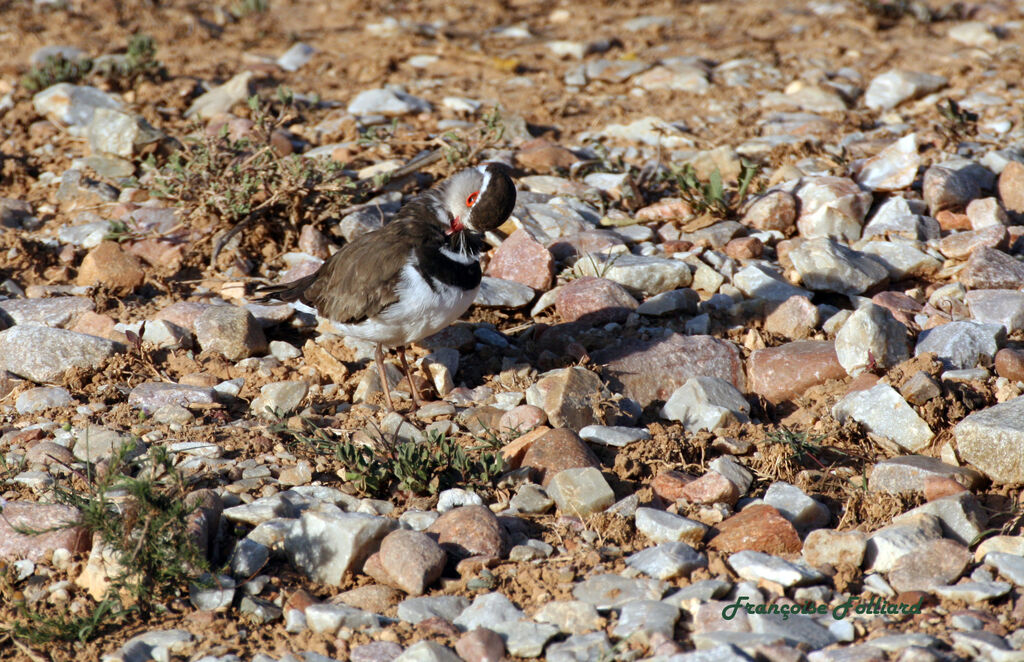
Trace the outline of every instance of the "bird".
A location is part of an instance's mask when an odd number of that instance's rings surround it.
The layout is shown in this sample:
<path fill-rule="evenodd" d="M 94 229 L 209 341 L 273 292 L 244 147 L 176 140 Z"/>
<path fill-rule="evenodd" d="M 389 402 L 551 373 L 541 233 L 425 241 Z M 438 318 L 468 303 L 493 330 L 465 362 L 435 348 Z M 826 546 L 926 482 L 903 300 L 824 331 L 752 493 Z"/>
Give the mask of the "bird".
<path fill-rule="evenodd" d="M 412 392 L 414 411 L 423 403 L 405 357 L 405 346 L 445 329 L 467 311 L 477 296 L 482 280 L 480 257 L 485 248 L 484 233 L 505 224 L 516 204 L 516 189 L 508 168 L 501 163 L 487 162 L 461 170 L 432 188 L 422 192 L 401 207 L 394 218 L 379 229 L 355 237 L 326 260 L 315 273 L 291 282 L 257 288 L 262 304 L 277 299 L 296 302 L 296 306 L 332 321 L 340 333 L 375 343 L 375 360 L 389 411 L 395 411 L 384 368 L 383 347 L 396 348 Z"/>

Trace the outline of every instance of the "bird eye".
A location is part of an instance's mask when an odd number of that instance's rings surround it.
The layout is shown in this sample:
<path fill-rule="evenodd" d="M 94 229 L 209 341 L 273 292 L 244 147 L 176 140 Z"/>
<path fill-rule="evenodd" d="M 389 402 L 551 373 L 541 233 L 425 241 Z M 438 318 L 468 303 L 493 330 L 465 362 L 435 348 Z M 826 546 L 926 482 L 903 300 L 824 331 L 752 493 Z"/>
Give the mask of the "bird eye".
<path fill-rule="evenodd" d="M 476 202 L 478 197 L 479 191 L 475 191 L 467 197 L 466 202 L 466 207 L 472 207 Z"/>

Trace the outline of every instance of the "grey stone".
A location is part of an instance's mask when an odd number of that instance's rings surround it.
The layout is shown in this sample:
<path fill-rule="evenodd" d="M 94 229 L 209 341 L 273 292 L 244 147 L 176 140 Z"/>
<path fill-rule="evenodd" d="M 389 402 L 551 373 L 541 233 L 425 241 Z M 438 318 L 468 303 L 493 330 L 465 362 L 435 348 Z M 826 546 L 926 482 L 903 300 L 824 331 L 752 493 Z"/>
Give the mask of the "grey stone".
<path fill-rule="evenodd" d="M 944 536 L 955 540 L 965 545 L 970 545 L 982 533 L 987 522 L 987 516 L 974 495 L 968 492 L 962 492 L 957 494 L 939 498 L 912 509 L 893 518 L 893 524 L 899 524 L 908 521 L 913 521 L 918 514 L 930 515 L 938 519 Z"/>
<path fill-rule="evenodd" d="M 752 631 L 756 633 L 780 636 L 791 646 L 805 645 L 814 650 L 824 647 L 836 642 L 836 638 L 827 628 L 808 616 L 792 614 L 787 618 L 776 614 L 755 614 L 749 616 Z"/>
<path fill-rule="evenodd" d="M 807 240 L 789 253 L 789 257 L 800 276 L 804 287 L 816 291 L 830 291 L 849 295 L 862 293 L 880 284 L 888 278 L 888 269 L 872 257 L 849 248 L 830 238 L 821 237 Z"/>
<path fill-rule="evenodd" d="M 481 282 L 481 286 L 474 303 L 481 306 L 490 307 L 520 308 L 529 304 L 535 298 L 535 292 L 530 286 L 508 280 L 484 276 Z"/>
<path fill-rule="evenodd" d="M 653 578 L 661 580 L 671 579 L 682 576 L 687 576 L 695 570 L 707 566 L 707 560 L 705 556 L 695 550 L 688 544 L 681 542 L 665 542 L 652 547 L 647 548 L 633 554 L 626 558 L 626 564 L 630 567 L 640 571 Z"/>
<path fill-rule="evenodd" d="M 425 619 L 438 617 L 453 623 L 470 604 L 469 600 L 462 596 L 443 596 L 421 597 L 408 598 L 398 604 L 398 618 L 414 625 Z"/>
<path fill-rule="evenodd" d="M 827 526 L 831 518 L 831 513 L 825 505 L 806 495 L 800 488 L 783 481 L 776 481 L 770 485 L 763 498 L 764 503 L 772 506 L 797 529 L 803 532 Z"/>
<path fill-rule="evenodd" d="M 660 412 L 662 417 L 671 420 L 680 421 L 688 431 L 712 430 L 738 422 L 749 422 L 750 405 L 739 390 L 726 380 L 711 376 L 696 376 L 689 379 L 673 393 Z"/>
<path fill-rule="evenodd" d="M 264 353 L 267 348 L 267 342 L 262 329 L 250 312 L 243 308 L 232 306 L 212 306 L 200 313 L 195 322 L 196 339 L 203 350 L 220 353 L 229 360 L 235 361 L 248 357 Z"/>
<path fill-rule="evenodd" d="M 270 551 L 268 547 L 249 538 L 242 538 L 236 544 L 230 560 L 230 567 L 233 574 L 238 577 L 247 578 L 253 576 L 262 569 L 269 559 Z"/>
<path fill-rule="evenodd" d="M 50 327 L 68 327 L 83 313 L 93 311 L 95 306 L 91 299 L 75 296 L 61 296 L 57 297 L 34 299 L 13 299 L 0 301 L 0 322 L 6 322 L 11 325 L 38 325 Z"/>
<path fill-rule="evenodd" d="M 233 106 L 246 100 L 249 96 L 249 84 L 254 75 L 253 71 L 242 71 L 223 84 L 213 88 L 196 98 L 183 115 L 186 119 L 194 116 L 203 119 L 209 119 L 218 114 L 228 112 Z"/>
<path fill-rule="evenodd" d="M 939 382 L 926 371 L 920 370 L 913 375 L 904 384 L 900 390 L 901 395 L 905 398 L 907 402 L 913 405 L 921 406 L 933 399 L 942 395 L 942 388 Z"/>
<path fill-rule="evenodd" d="M 861 246 L 861 250 L 865 253 L 873 256 L 888 269 L 890 280 L 899 281 L 914 277 L 925 277 L 939 270 L 943 264 L 940 260 L 924 252 L 912 242 L 899 240 L 897 241 L 872 241 Z"/>
<path fill-rule="evenodd" d="M 768 580 L 789 587 L 806 584 L 812 584 L 822 582 L 826 577 L 809 566 L 790 562 L 775 556 L 750 550 L 746 550 L 729 555 L 729 564 L 741 578 L 753 581 Z"/>
<path fill-rule="evenodd" d="M 981 482 L 981 476 L 976 472 L 968 468 L 949 465 L 936 458 L 920 455 L 913 455 L 885 459 L 876 463 L 869 478 L 869 490 L 898 494 L 905 493 L 923 493 L 928 479 L 934 477 L 952 478 L 969 490 L 979 486 Z"/>
<path fill-rule="evenodd" d="M 889 572 L 903 555 L 910 553 L 922 544 L 942 537 L 941 525 L 935 517 L 912 520 L 904 524 L 892 524 L 874 532 L 868 537 L 864 555 L 864 568 L 878 572 Z"/>
<path fill-rule="evenodd" d="M 576 600 L 568 601 L 552 601 L 545 604 L 533 617 L 535 621 L 553 624 L 562 632 L 573 634 L 581 634 L 602 629 L 605 620 L 600 616 L 594 606 L 588 603 Z"/>
<path fill-rule="evenodd" d="M 676 654 L 668 658 L 668 662 L 751 662 L 752 658 L 730 642 L 717 645 L 713 644 L 703 650 L 698 650 L 693 652 Z M 762 640 L 773 641 L 770 637 L 766 638 L 759 635 L 757 636 L 759 644 Z M 764 643 L 765 646 L 770 646 L 770 643 Z M 757 644 L 750 647 L 757 648 Z"/>
<path fill-rule="evenodd" d="M 236 590 L 236 584 L 233 578 L 223 575 L 213 576 L 205 573 L 198 582 L 190 583 L 190 601 L 198 609 L 206 611 L 222 610 L 228 608 L 233 601 Z"/>
<path fill-rule="evenodd" d="M 539 657 L 548 641 L 559 633 L 559 629 L 553 625 L 541 624 L 520 620 L 509 620 L 495 624 L 491 629 L 501 635 L 508 653 L 512 656 L 524 658 L 532 658 Z"/>
<path fill-rule="evenodd" d="M 178 629 L 149 631 L 131 638 L 117 651 L 113 655 L 114 659 L 126 662 L 145 662 L 149 660 L 168 660 L 172 656 L 188 656 L 192 651 L 195 638 L 191 633 Z"/>
<path fill-rule="evenodd" d="M 452 650 L 447 647 L 433 641 L 423 640 L 409 647 L 400 655 L 393 660 L 393 662 L 462 662 L 461 658 L 455 654 Z"/>
<path fill-rule="evenodd" d="M 692 277 L 689 267 L 683 261 L 657 257 L 617 253 L 613 254 L 598 253 L 590 255 L 577 261 L 573 269 L 576 275 L 602 277 L 618 283 L 628 289 L 643 296 L 648 296 L 670 291 L 690 285 Z"/>
<path fill-rule="evenodd" d="M 558 506 L 559 510 L 564 513 L 585 516 L 603 511 L 614 503 L 614 493 L 599 470 L 592 467 L 568 469 L 558 472 L 551 480 L 547 488 L 548 493 Z"/>
<path fill-rule="evenodd" d="M 624 447 L 636 442 L 651 439 L 651 434 L 644 428 L 639 428 L 620 426 L 588 425 L 579 430 L 579 435 L 583 440 L 608 446 L 617 447 Z"/>
<path fill-rule="evenodd" d="M 250 413 L 265 418 L 275 419 L 280 416 L 289 414 L 295 410 L 306 396 L 310 386 L 303 380 L 296 381 L 274 382 L 261 387 L 260 394 L 252 402 L 250 406 Z"/>
<path fill-rule="evenodd" d="M 213 388 L 158 382 L 145 382 L 133 388 L 129 395 L 128 402 L 130 406 L 140 409 L 147 413 L 152 413 L 164 406 L 175 405 L 182 407 L 187 407 L 192 404 L 212 404 L 217 402 L 216 393 Z"/>
<path fill-rule="evenodd" d="M 272 356 L 282 362 L 303 356 L 302 350 L 289 343 L 282 341 L 270 341 L 269 346 L 269 350 Z M 248 309 L 252 312 L 252 309 Z"/>
<path fill-rule="evenodd" d="M 1024 397 L 1018 397 L 1006 402 L 972 413 L 961 421 L 954 429 L 957 450 L 960 457 L 998 484 L 1024 484 L 1024 459 L 1019 451 L 1024 445 Z"/>
<path fill-rule="evenodd" d="M 37 112 L 45 116 L 54 117 L 64 124 L 72 126 L 84 127 L 89 124 L 97 108 L 104 108 L 118 110 L 122 108 L 122 102 L 115 97 L 97 88 L 89 86 L 78 86 L 67 83 L 57 83 L 33 95 L 33 105 Z"/>
<path fill-rule="evenodd" d="M 35 382 L 57 382 L 67 369 L 75 367 L 90 370 L 98 369 L 108 358 L 125 350 L 124 345 L 103 338 L 61 329 L 31 325 L 17 325 L 0 333 L 0 371 L 4 370 Z"/>
<path fill-rule="evenodd" d="M 259 624 L 264 624 L 281 618 L 283 614 L 283 610 L 271 601 L 250 596 L 243 596 L 239 603 L 239 612 Z"/>
<path fill-rule="evenodd" d="M 75 430 L 75 440 L 73 451 L 76 459 L 87 462 L 96 463 L 109 458 L 126 445 L 135 448 L 130 455 L 135 455 L 141 452 L 142 448 L 131 435 L 123 435 L 116 431 L 93 425 L 89 425 L 83 429 Z"/>
<path fill-rule="evenodd" d="M 973 368 L 979 364 L 986 366 L 992 365 L 996 353 L 1005 342 L 1006 332 L 1000 324 L 984 324 L 966 320 L 946 323 L 920 333 L 913 355 L 918 356 L 926 352 L 934 353 L 946 367 L 956 369 Z"/>
<path fill-rule="evenodd" d="M 499 626 L 508 621 L 518 621 L 524 618 L 525 614 L 501 593 L 493 592 L 477 596 L 469 606 L 464 609 L 452 622 L 467 631 L 482 627 L 497 631 Z"/>
<path fill-rule="evenodd" d="M 957 275 L 957 280 L 969 289 L 1018 289 L 1024 286 L 1024 263 L 1000 250 L 986 246 L 982 246 L 972 251 L 966 263 Z M 1002 228 L 996 226 L 997 231 Z"/>
<path fill-rule="evenodd" d="M 897 391 L 887 384 L 878 384 L 870 389 L 852 392 L 834 406 L 832 412 L 833 417 L 842 423 L 849 417 L 864 425 L 870 434 L 889 440 L 912 452 L 920 451 L 929 444 L 934 434 L 925 421 L 911 408 Z"/>
<path fill-rule="evenodd" d="M 946 599 L 963 602 L 974 603 L 992 600 L 1002 597 L 1011 591 L 1013 585 L 1006 582 L 989 581 L 981 582 L 968 581 L 956 585 L 932 588 L 933 592 Z"/>
<path fill-rule="evenodd" d="M 891 70 L 873 78 L 868 87 L 864 99 L 865 105 L 870 109 L 888 110 L 898 105 L 904 101 L 916 98 L 945 87 L 948 81 L 945 77 L 926 73 L 901 70 Z"/>
<path fill-rule="evenodd" d="M 655 543 L 672 542 L 681 542 L 693 545 L 699 544 L 703 539 L 707 531 L 707 526 L 696 521 L 672 513 L 652 508 L 642 507 L 636 509 L 635 522 L 637 529 Z"/>
<path fill-rule="evenodd" d="M 23 415 L 35 413 L 52 408 L 58 408 L 70 406 L 74 402 L 69 392 L 61 387 L 40 387 L 27 390 L 20 394 L 15 403 L 16 412 Z"/>
<path fill-rule="evenodd" d="M 754 299 L 783 302 L 794 296 L 810 297 L 811 293 L 807 290 L 797 287 L 785 280 L 771 268 L 760 264 L 751 264 L 736 272 L 732 277 L 731 282 L 736 287 L 745 295 Z"/>
<path fill-rule="evenodd" d="M 1001 324 L 1005 330 L 1007 334 L 1024 329 L 1024 292 L 1008 290 L 972 290 L 966 294 L 965 300 L 975 321 L 985 324 Z"/>
<path fill-rule="evenodd" d="M 532 483 L 524 483 L 517 490 L 515 495 L 510 499 L 509 503 L 510 507 L 519 512 L 531 514 L 540 514 L 548 511 L 554 506 L 554 502 L 541 487 Z"/>
<path fill-rule="evenodd" d="M 349 113 L 355 115 L 375 115 L 398 116 L 413 113 L 426 113 L 431 112 L 432 108 L 429 102 L 409 94 L 400 89 L 394 88 L 381 88 L 377 89 L 366 90 L 357 94 L 347 107 Z"/>
<path fill-rule="evenodd" d="M 635 312 L 642 315 L 659 317 L 671 315 L 691 315 L 696 314 L 699 301 L 699 296 L 693 289 L 687 288 L 670 290 L 653 296 L 647 299 L 637 307 Z"/>
<path fill-rule="evenodd" d="M 378 548 L 381 540 L 386 534 L 398 526 L 395 520 L 358 513 L 325 513 L 306 511 L 293 526 L 284 543 L 285 550 L 291 563 L 315 581 L 327 584 L 339 585 L 346 574 L 361 563 Z"/>
<path fill-rule="evenodd" d="M 572 592 L 575 599 L 594 605 L 600 612 L 619 608 L 635 600 L 659 600 L 669 585 L 665 581 L 651 579 L 629 578 L 614 574 L 602 574 L 593 576 L 575 585 Z"/>
<path fill-rule="evenodd" d="M 575 634 L 569 637 L 565 641 L 553 644 L 548 647 L 546 654 L 547 662 L 589 662 L 593 660 L 604 659 L 612 650 L 611 644 L 607 635 L 603 632 L 596 632 L 588 634 Z"/>
<path fill-rule="evenodd" d="M 710 470 L 715 471 L 723 476 L 735 485 L 740 496 L 745 495 L 751 486 L 753 479 L 753 475 L 745 467 L 734 460 L 731 456 L 723 455 L 711 461 L 708 466 Z"/>
<path fill-rule="evenodd" d="M 658 632 L 671 640 L 680 611 L 674 606 L 657 600 L 637 600 L 624 605 L 619 615 L 618 622 L 612 631 L 612 636 L 626 638 L 635 633 L 641 632 L 650 635 Z"/>
<path fill-rule="evenodd" d="M 308 606 L 305 610 L 306 619 L 310 630 L 318 633 L 335 634 L 342 626 L 354 629 L 367 627 L 374 628 L 379 627 L 379 617 L 371 613 L 345 605 L 319 603 Z"/>
<path fill-rule="evenodd" d="M 286 71 L 293 72 L 298 70 L 310 60 L 317 51 L 314 47 L 302 42 L 298 42 L 293 45 L 284 53 L 276 61 L 279 66 Z"/>
<path fill-rule="evenodd" d="M 857 183 L 865 189 L 875 191 L 893 191 L 908 187 L 913 183 L 921 163 L 916 133 L 910 133 L 886 147 L 876 155 L 865 160 L 862 164 L 857 176 Z"/>
<path fill-rule="evenodd" d="M 872 201 L 871 193 L 864 190 L 853 181 L 847 178 L 825 176 L 802 179 L 794 192 L 800 203 L 797 225 L 801 236 L 809 239 L 816 238 L 827 238 L 853 240 L 860 238 L 864 219 Z"/>
<path fill-rule="evenodd" d="M 142 116 L 113 109 L 96 108 L 87 129 L 87 136 L 90 148 L 94 154 L 130 158 L 147 145 L 163 138 L 164 134 L 149 124 Z"/>

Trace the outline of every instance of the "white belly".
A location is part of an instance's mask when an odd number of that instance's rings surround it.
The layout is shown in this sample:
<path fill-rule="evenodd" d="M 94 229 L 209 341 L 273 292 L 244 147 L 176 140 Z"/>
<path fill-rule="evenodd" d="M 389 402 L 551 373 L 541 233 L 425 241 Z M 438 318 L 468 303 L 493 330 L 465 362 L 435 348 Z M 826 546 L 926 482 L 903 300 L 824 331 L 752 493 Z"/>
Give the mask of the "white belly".
<path fill-rule="evenodd" d="M 393 347 L 409 344 L 443 330 L 465 313 L 476 298 L 479 287 L 469 291 L 435 282 L 435 292 L 412 265 L 405 265 L 398 287 L 398 301 L 386 308 L 376 316 L 357 324 L 334 324 L 342 334 Z"/>

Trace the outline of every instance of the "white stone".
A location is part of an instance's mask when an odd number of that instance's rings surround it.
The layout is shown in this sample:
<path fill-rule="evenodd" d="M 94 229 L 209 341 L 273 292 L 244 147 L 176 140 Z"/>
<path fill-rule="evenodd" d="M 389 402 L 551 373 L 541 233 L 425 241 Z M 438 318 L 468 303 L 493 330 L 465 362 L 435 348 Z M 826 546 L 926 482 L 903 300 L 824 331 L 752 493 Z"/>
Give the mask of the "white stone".
<path fill-rule="evenodd" d="M 614 503 L 614 493 L 601 472 L 592 467 L 563 470 L 555 474 L 547 488 L 548 495 L 553 499 L 563 514 L 585 516 L 603 511 Z"/>
<path fill-rule="evenodd" d="M 708 376 L 697 376 L 690 378 L 681 386 L 675 390 L 660 412 L 661 416 L 669 420 L 680 421 L 688 431 L 712 430 L 737 422 L 748 422 L 749 418 L 750 404 L 732 384 L 721 378 Z"/>
<path fill-rule="evenodd" d="M 785 301 L 793 296 L 811 297 L 811 292 L 793 285 L 781 277 L 773 268 L 759 264 L 750 264 L 736 272 L 732 278 L 732 284 L 745 295 L 753 299 L 760 299 L 768 301 L 779 302 Z"/>
<path fill-rule="evenodd" d="M 893 524 L 876 531 L 869 536 L 866 543 L 864 558 L 866 570 L 886 573 L 891 571 L 897 561 L 905 555 L 912 552 L 922 544 L 942 537 L 941 527 L 937 519 L 933 517 L 918 518 L 914 521 L 899 525 Z"/>
<path fill-rule="evenodd" d="M 635 518 L 635 525 L 640 532 L 656 543 L 677 542 L 683 542 L 692 545 L 698 545 L 703 539 L 707 531 L 707 526 L 693 520 L 672 513 L 652 508 L 642 507 L 636 509 Z"/>
<path fill-rule="evenodd" d="M 916 98 L 945 87 L 948 80 L 944 77 L 925 73 L 893 70 L 876 76 L 870 83 L 864 97 L 865 105 L 870 109 L 887 110 L 893 108 L 905 100 Z"/>
<path fill-rule="evenodd" d="M 846 321 L 836 334 L 835 345 L 838 361 L 851 376 L 855 376 L 867 370 L 887 369 L 909 358 L 909 352 L 906 327 L 896 319 L 888 309 L 872 303 L 867 303 L 856 310 Z"/>
<path fill-rule="evenodd" d="M 916 133 L 911 133 L 884 149 L 879 154 L 864 161 L 858 174 L 857 181 L 864 188 L 874 191 L 893 191 L 909 187 L 913 182 L 921 164 Z"/>
<path fill-rule="evenodd" d="M 947 323 L 919 333 L 914 353 L 915 357 L 927 352 L 933 353 L 949 368 L 958 369 L 992 365 L 996 353 L 1005 341 L 1006 332 L 1001 324 L 987 324 L 966 320 Z"/>
<path fill-rule="evenodd" d="M 326 513 L 306 511 L 293 525 L 285 540 L 285 550 L 291 563 L 315 581 L 326 584 L 340 585 L 346 573 L 354 569 L 379 547 L 380 541 L 385 535 L 397 527 L 397 520 L 358 513 Z"/>
<path fill-rule="evenodd" d="M 954 429 L 957 453 L 966 461 L 998 484 L 1024 484 L 1024 456 L 1020 453 L 1024 445 L 1024 396 L 972 413 L 962 420 Z"/>
<path fill-rule="evenodd" d="M 805 565 L 797 563 L 792 563 L 776 556 L 751 550 L 746 550 L 729 555 L 728 563 L 740 577 L 755 582 L 765 580 L 774 582 L 786 587 L 790 587 L 805 584 L 817 583 L 825 579 L 824 575 Z"/>
<path fill-rule="evenodd" d="M 378 115 L 397 116 L 413 113 L 430 112 L 432 108 L 429 102 L 411 95 L 399 89 L 387 88 L 382 88 L 362 91 L 348 104 L 347 111 L 354 115 Z"/>
<path fill-rule="evenodd" d="M 939 270 L 943 264 L 938 259 L 919 249 L 912 241 L 872 241 L 862 245 L 862 251 L 867 254 L 875 256 L 888 270 L 891 281 L 898 281 L 913 277 L 925 277 Z"/>
<path fill-rule="evenodd" d="M 926 447 L 935 435 L 928 425 L 903 398 L 897 391 L 887 384 L 878 384 L 870 389 L 852 392 L 833 406 L 832 416 L 842 423 L 848 418 L 852 418 L 865 426 L 869 434 L 887 439 L 912 452 L 916 452 Z"/>
<path fill-rule="evenodd" d="M 794 192 L 800 203 L 800 213 L 797 222 L 800 235 L 807 238 L 826 237 L 854 240 L 861 236 L 863 222 L 873 198 L 870 193 L 861 189 L 855 182 L 846 178 L 824 176 L 803 179 Z"/>
<path fill-rule="evenodd" d="M 605 127 L 602 132 L 606 137 L 641 143 L 652 146 L 660 146 L 667 149 L 685 149 L 694 147 L 693 140 L 688 137 L 681 131 L 667 122 L 657 117 L 646 117 L 626 125 L 618 124 L 611 124 Z"/>
<path fill-rule="evenodd" d="M 844 294 L 860 294 L 886 280 L 889 276 L 888 269 L 873 257 L 849 248 L 829 238 L 821 237 L 807 240 L 789 253 L 794 269 L 798 272 L 805 287 L 815 291 L 831 291 Z"/>
<path fill-rule="evenodd" d="M 209 119 L 218 114 L 227 112 L 236 104 L 245 101 L 249 96 L 249 83 L 255 74 L 251 71 L 244 71 L 235 75 L 225 83 L 211 89 L 196 99 L 184 114 L 185 118 L 197 117 L 201 119 Z"/>
<path fill-rule="evenodd" d="M 609 254 L 598 253 L 577 261 L 573 268 L 574 273 L 580 276 L 600 276 L 616 282 L 631 290 L 644 296 L 648 296 L 688 286 L 692 280 L 690 269 L 685 263 L 679 260 L 628 254 Z"/>
<path fill-rule="evenodd" d="M 965 299 L 975 321 L 985 324 L 999 324 L 1009 333 L 1024 329 L 1024 291 L 1001 290 L 973 290 L 966 293 Z"/>
<path fill-rule="evenodd" d="M 776 481 L 770 485 L 763 498 L 764 503 L 772 506 L 797 529 L 801 531 L 807 531 L 827 526 L 831 517 L 829 509 L 823 504 L 807 495 L 799 488 L 789 483 L 782 481 Z"/>

